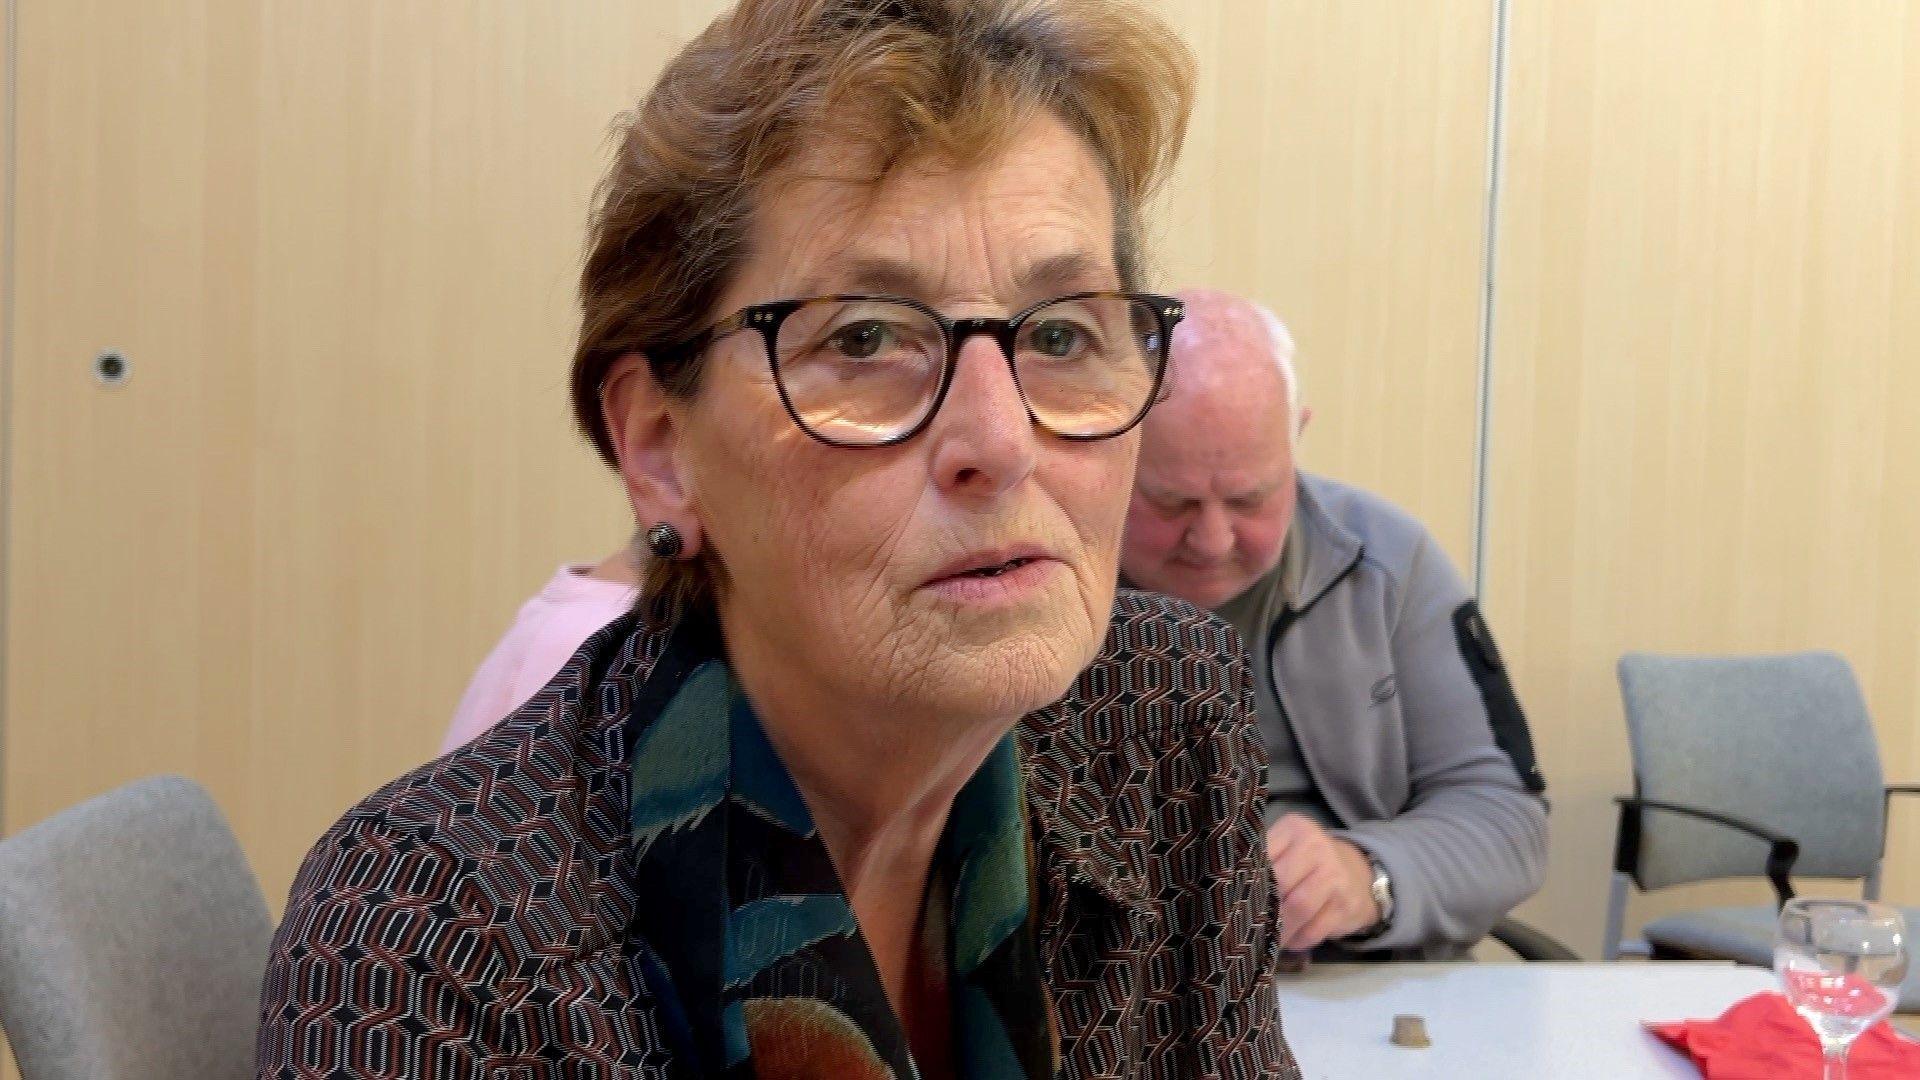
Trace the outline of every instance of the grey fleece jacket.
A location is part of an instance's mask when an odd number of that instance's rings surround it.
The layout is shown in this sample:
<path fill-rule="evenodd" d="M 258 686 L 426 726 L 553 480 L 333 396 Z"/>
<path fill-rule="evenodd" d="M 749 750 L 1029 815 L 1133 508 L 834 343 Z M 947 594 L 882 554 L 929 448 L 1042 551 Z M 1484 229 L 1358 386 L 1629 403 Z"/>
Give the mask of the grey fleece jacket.
<path fill-rule="evenodd" d="M 1255 662 L 1261 724 L 1276 762 L 1275 781 L 1285 788 L 1288 762 L 1297 781 L 1302 764 L 1313 790 L 1305 794 L 1333 818 L 1333 832 L 1367 851 L 1387 869 L 1396 907 L 1386 932 L 1350 948 L 1428 959 L 1455 959 L 1542 884 L 1548 850 L 1544 788 L 1525 721 L 1492 638 L 1463 580 L 1422 524 L 1376 495 L 1302 472 L 1297 507 L 1280 567 L 1219 612 L 1240 628 Z M 1269 789 L 1276 802 L 1268 820 L 1297 805 L 1301 792 Z"/>

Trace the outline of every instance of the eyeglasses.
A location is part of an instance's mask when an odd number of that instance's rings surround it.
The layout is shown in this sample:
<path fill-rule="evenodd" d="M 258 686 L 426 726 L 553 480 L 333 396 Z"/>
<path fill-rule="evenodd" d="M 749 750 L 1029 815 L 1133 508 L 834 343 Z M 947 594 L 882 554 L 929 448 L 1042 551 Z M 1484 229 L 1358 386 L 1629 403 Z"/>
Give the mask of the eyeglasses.
<path fill-rule="evenodd" d="M 690 339 L 649 353 L 656 375 L 665 376 L 688 364 L 715 341 L 746 328 L 759 331 L 779 395 L 792 420 L 811 438 L 838 447 L 879 447 L 902 443 L 924 430 L 938 411 L 952 383 L 962 344 L 979 333 L 999 343 L 1032 423 L 1061 438 L 1088 442 L 1118 436 L 1136 425 L 1157 398 L 1163 382 L 1172 329 L 1182 318 L 1183 305 L 1173 298 L 1143 293 L 1089 292 L 1043 301 L 1009 318 L 950 319 L 915 299 L 886 296 L 839 295 L 777 301 L 746 307 Z"/>

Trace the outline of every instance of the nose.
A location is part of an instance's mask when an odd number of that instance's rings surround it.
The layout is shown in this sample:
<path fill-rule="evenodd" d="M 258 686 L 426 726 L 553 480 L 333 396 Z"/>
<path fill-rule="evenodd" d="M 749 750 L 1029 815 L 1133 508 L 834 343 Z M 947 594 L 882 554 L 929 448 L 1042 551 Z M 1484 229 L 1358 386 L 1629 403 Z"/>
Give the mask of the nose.
<path fill-rule="evenodd" d="M 1187 546 L 1197 554 L 1208 559 L 1223 559 L 1233 551 L 1234 537 L 1231 523 L 1223 509 L 1215 504 L 1201 507 L 1187 531 L 1185 539 Z"/>
<path fill-rule="evenodd" d="M 973 335 L 963 341 L 948 392 L 929 430 L 933 476 L 943 491 L 974 498 L 990 498 L 1008 491 L 1029 476 L 1036 464 L 1038 432 L 1031 421 L 1005 355 L 996 342 L 986 335 Z"/>

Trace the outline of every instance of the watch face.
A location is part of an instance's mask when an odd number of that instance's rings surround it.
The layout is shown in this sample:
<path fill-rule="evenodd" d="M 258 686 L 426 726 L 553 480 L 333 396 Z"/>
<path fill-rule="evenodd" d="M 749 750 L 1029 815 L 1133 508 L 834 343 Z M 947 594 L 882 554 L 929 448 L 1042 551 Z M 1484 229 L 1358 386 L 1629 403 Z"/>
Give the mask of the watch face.
<path fill-rule="evenodd" d="M 1393 900 L 1390 879 L 1383 865 L 1376 860 L 1371 860 L 1373 872 L 1371 887 L 1372 896 L 1380 910 L 1383 922 L 1391 918 L 1393 907 Z"/>
<path fill-rule="evenodd" d="M 1369 856 L 1369 864 L 1373 874 L 1370 883 L 1370 893 L 1380 912 L 1380 919 L 1375 925 L 1345 939 L 1354 942 L 1364 942 L 1382 935 L 1389 929 L 1394 907 L 1390 879 L 1383 865 L 1376 859 Z"/>

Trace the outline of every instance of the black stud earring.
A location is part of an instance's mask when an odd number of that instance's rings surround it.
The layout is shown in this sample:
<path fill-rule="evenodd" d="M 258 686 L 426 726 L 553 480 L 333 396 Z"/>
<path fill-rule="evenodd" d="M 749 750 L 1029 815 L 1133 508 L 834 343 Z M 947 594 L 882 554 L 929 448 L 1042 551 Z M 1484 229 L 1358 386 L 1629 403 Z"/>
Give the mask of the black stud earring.
<path fill-rule="evenodd" d="M 679 530 L 669 523 L 661 522 L 649 528 L 646 533 L 646 541 L 649 551 L 656 557 L 667 560 L 678 559 L 684 548 L 684 542 Z"/>

